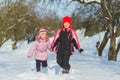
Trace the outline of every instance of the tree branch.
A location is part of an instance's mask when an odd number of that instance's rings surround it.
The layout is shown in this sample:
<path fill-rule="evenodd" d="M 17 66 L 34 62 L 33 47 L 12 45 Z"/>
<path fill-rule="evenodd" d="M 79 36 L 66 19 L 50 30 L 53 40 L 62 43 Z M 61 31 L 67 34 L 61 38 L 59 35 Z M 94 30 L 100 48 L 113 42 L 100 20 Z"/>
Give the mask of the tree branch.
<path fill-rule="evenodd" d="M 100 4 L 102 3 L 95 0 L 96 1 L 89 1 L 89 2 L 85 0 L 71 0 L 73 1 L 77 1 L 83 4 L 88 5 L 92 4 L 93 3 Z"/>
<path fill-rule="evenodd" d="M 117 38 L 118 33 L 119 35 L 120 27 L 120 22 L 117 26 L 117 27 L 115 34 Z"/>
<path fill-rule="evenodd" d="M 118 53 L 120 49 L 120 43 L 119 41 L 116 52 L 118 55 Z"/>
<path fill-rule="evenodd" d="M 67 2 L 69 1 L 65 2 L 68 4 L 65 6 L 69 6 L 73 1 Z"/>
<path fill-rule="evenodd" d="M 0 42 L 0 47 L 9 39 L 6 38 Z"/>
<path fill-rule="evenodd" d="M 104 5 L 107 12 L 111 20 L 113 19 L 112 15 L 107 5 L 106 6 L 106 2 L 104 0 Z"/>

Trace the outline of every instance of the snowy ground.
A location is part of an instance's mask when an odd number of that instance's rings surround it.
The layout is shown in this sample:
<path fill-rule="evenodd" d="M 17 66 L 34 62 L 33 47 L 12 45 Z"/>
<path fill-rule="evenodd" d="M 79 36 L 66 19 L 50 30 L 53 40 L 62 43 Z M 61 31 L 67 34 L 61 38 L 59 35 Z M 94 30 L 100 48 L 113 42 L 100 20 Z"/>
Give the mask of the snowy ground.
<path fill-rule="evenodd" d="M 96 51 L 94 47 L 95 47 L 95 40 L 99 39 L 98 38 L 98 36 L 95 36 L 91 38 L 85 37 L 87 38 L 80 38 L 81 42 L 81 45 L 84 49 L 84 51 L 81 55 L 76 49 L 76 53 L 73 57 L 72 55 L 70 60 L 71 68 L 70 74 L 64 75 L 61 74 L 61 70 L 57 64 L 56 61 L 56 54 L 49 52 L 48 68 L 48 72 L 46 73 L 43 72 L 39 73 L 35 72 L 35 62 L 33 58 L 32 59 L 28 59 L 27 57 L 27 53 L 32 44 L 32 43 L 28 45 L 26 41 L 22 42 L 19 43 L 19 48 L 13 51 L 11 49 L 11 41 L 9 41 L 3 45 L 0 49 L 0 80 L 119 80 L 120 78 L 120 53 L 118 56 L 118 61 L 114 62 L 112 61 L 108 62 L 106 57 L 107 53 L 106 52 L 108 51 L 104 51 L 104 52 L 104 56 L 102 57 L 98 57 L 95 53 Z"/>

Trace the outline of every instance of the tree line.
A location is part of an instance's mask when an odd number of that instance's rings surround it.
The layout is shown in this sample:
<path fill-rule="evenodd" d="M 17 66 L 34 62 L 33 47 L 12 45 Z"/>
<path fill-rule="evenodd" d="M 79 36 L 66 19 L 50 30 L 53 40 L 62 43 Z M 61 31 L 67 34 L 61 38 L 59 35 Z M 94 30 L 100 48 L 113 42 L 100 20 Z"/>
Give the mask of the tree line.
<path fill-rule="evenodd" d="M 49 14 L 48 16 L 48 14 L 44 14 L 44 18 L 40 16 L 37 15 L 37 11 L 36 13 L 34 6 L 36 5 L 31 1 L 32 2 L 25 0 L 6 0 L 0 4 L 3 4 L 0 7 L 0 46 L 2 46 L 7 40 L 11 39 L 13 43 L 12 44 L 12 49 L 16 49 L 17 47 L 17 42 L 21 40 L 24 40 L 30 38 L 34 38 L 37 34 L 38 31 L 40 27 L 44 27 L 48 29 L 49 30 L 56 29 L 58 28 L 54 26 L 60 25 L 58 24 L 59 22 L 59 18 L 56 16 L 55 16 L 54 12 Z M 55 32 L 50 32 L 49 35 L 53 34 Z M 54 15 L 54 17 L 51 17 L 51 15 Z"/>

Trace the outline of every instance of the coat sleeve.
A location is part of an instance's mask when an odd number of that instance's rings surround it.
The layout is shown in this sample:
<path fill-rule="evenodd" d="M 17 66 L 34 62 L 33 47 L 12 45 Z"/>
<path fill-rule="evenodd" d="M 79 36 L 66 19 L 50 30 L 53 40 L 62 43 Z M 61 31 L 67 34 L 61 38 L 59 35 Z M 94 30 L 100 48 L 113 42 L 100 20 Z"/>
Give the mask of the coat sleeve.
<path fill-rule="evenodd" d="M 48 43 L 47 48 L 50 49 L 51 47 L 50 41 L 48 41 Z"/>
<path fill-rule="evenodd" d="M 72 29 L 72 33 L 73 41 L 73 45 L 76 47 L 74 48 L 80 49 L 80 43 L 78 39 L 78 37 L 75 31 Z"/>
<path fill-rule="evenodd" d="M 76 42 L 74 38 L 73 37 L 72 42 L 73 44 L 76 49 L 78 49 L 77 43 Z"/>
<path fill-rule="evenodd" d="M 35 51 L 37 47 L 37 42 L 35 41 L 29 50 L 28 55 L 29 57 L 33 57 L 32 56 Z"/>
<path fill-rule="evenodd" d="M 52 40 L 51 47 L 54 48 L 55 47 L 57 43 L 59 38 L 59 34 L 61 30 L 62 29 L 58 29 L 54 35 L 53 42 Z"/>

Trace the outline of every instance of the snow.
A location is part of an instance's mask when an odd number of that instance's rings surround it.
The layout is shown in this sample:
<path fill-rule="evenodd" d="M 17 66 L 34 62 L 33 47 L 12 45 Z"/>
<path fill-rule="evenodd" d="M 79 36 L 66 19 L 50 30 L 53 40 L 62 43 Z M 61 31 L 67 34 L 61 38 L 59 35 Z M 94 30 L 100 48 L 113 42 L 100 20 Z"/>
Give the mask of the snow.
<path fill-rule="evenodd" d="M 81 43 L 81 46 L 84 50 L 85 51 L 80 54 L 77 50 L 75 50 L 76 54 L 72 56 L 71 57 L 70 59 L 71 69 L 69 74 L 62 75 L 61 70 L 61 69 L 56 62 L 56 54 L 52 52 L 49 52 L 48 67 L 48 68 L 47 72 L 41 71 L 43 72 L 36 72 L 35 69 L 35 62 L 34 58 L 30 59 L 27 58 L 27 53 L 29 49 L 33 43 L 27 44 L 27 41 L 22 41 L 18 43 L 18 47 L 16 50 L 12 51 L 11 48 L 11 40 L 7 41 L 0 49 L 0 80 L 119 80 L 120 76 L 120 67 L 119 69 L 120 63 L 120 54 L 118 54 L 118 59 L 116 62 L 112 61 L 107 61 L 107 50 L 108 46 L 104 51 L 104 53 L 103 57 L 99 57 L 94 53 L 96 52 L 95 47 L 96 41 L 101 40 L 102 40 L 104 32 L 99 33 L 99 34 L 92 37 L 84 37 L 83 32 L 84 34 L 84 31 L 78 30 L 77 33 L 79 35 L 79 39 Z M 49 39 L 52 40 L 52 39 L 53 38 Z"/>

